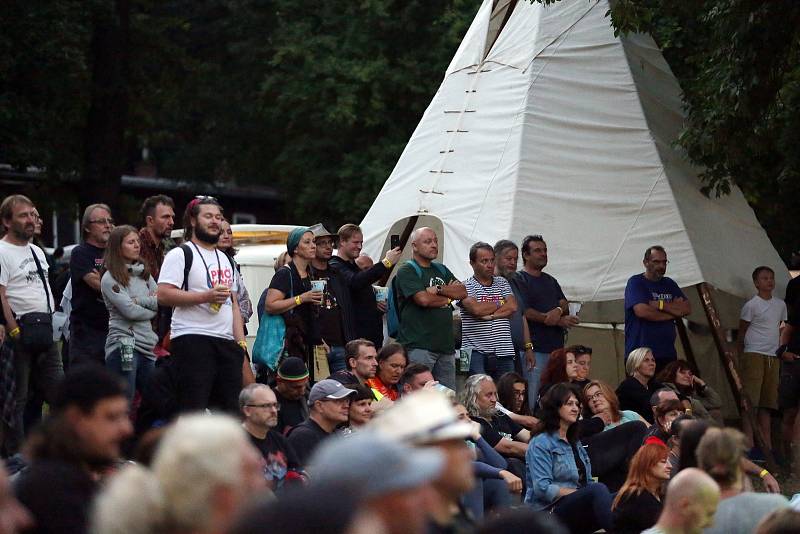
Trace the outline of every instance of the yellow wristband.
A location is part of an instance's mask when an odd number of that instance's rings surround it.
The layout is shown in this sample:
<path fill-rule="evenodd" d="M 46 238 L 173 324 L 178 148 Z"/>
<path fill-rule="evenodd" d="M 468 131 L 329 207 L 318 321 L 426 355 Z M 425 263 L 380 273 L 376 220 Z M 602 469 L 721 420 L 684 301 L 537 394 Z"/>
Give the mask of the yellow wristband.
<path fill-rule="evenodd" d="M 759 473 L 759 477 L 763 479 L 766 476 L 770 474 L 768 470 L 766 469 L 761 469 L 763 470 Z"/>
<path fill-rule="evenodd" d="M 663 310 L 664 308 L 664 300 L 659 300 L 658 303 L 658 308 L 659 310 Z"/>
<path fill-rule="evenodd" d="M 295 304 L 298 306 L 302 304 L 302 301 L 300 296 L 296 296 L 294 299 Z"/>
<path fill-rule="evenodd" d="M 9 337 L 14 338 L 18 337 L 20 333 L 20 329 L 21 328 L 17 327 L 12 330 L 8 332 Z"/>
<path fill-rule="evenodd" d="M 524 348 L 527 350 L 531 350 L 533 349 L 533 345 L 532 342 L 527 342 L 529 343 L 525 343 Z"/>
<path fill-rule="evenodd" d="M 238 345 L 245 350 L 247 350 L 247 345 L 246 341 L 242 340 L 237 342 Z"/>
<path fill-rule="evenodd" d="M 386 268 L 391 268 L 393 264 L 392 263 L 388 258 L 384 258 L 382 261 L 382 262 Z"/>

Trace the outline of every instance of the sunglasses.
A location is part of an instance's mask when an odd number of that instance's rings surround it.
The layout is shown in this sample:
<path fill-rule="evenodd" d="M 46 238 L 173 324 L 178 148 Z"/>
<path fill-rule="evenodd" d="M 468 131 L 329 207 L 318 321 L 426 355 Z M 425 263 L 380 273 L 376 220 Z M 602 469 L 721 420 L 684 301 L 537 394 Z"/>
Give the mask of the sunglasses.
<path fill-rule="evenodd" d="M 590 347 L 585 346 L 581 345 L 577 345 L 572 347 L 573 351 L 575 355 L 587 354 L 592 355 L 592 348 Z"/>

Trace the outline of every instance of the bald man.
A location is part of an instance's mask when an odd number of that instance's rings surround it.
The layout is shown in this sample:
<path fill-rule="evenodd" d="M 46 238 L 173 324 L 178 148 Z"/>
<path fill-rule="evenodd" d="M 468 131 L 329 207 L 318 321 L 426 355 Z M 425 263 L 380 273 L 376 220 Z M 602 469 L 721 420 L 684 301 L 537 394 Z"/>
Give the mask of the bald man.
<path fill-rule="evenodd" d="M 687 468 L 678 473 L 669 483 L 663 508 L 660 518 L 655 526 L 641 533 L 644 534 L 700 534 L 703 529 L 712 525 L 715 512 L 720 499 L 720 489 L 716 482 L 704 472 L 695 468 Z"/>
<path fill-rule="evenodd" d="M 452 302 L 467 298 L 466 286 L 459 282 L 449 269 L 441 263 L 434 262 L 439 253 L 438 237 L 430 227 L 420 227 L 411 234 L 413 258 L 399 267 L 396 277 L 399 319 L 399 330 L 397 341 L 407 349 L 410 362 L 428 365 L 437 381 L 455 391 L 455 347 L 453 331 L 453 313 Z"/>

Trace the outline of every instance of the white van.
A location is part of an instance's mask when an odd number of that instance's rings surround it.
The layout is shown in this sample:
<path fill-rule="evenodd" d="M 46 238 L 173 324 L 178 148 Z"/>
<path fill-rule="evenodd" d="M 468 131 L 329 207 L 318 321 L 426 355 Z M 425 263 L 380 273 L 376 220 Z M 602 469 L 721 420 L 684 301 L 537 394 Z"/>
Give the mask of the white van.
<path fill-rule="evenodd" d="M 290 232 L 298 226 L 295 225 L 232 224 L 234 246 L 238 251 L 235 259 L 241 268 L 241 273 L 250 296 L 254 312 L 247 325 L 248 334 L 247 338 L 248 344 L 251 349 L 258 330 L 257 304 L 263 292 L 269 285 L 274 274 L 274 264 L 278 256 L 286 250 L 286 241 Z M 178 243 L 182 242 L 183 229 L 172 230 L 171 237 Z"/>

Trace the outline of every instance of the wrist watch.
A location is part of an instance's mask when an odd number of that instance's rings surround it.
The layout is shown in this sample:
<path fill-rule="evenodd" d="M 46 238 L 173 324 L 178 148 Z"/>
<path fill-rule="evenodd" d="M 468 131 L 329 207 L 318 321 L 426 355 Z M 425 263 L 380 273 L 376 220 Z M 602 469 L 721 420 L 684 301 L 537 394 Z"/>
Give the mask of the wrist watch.
<path fill-rule="evenodd" d="M 442 290 L 442 286 L 440 285 L 436 285 L 436 294 L 439 295 L 440 295 Z"/>

